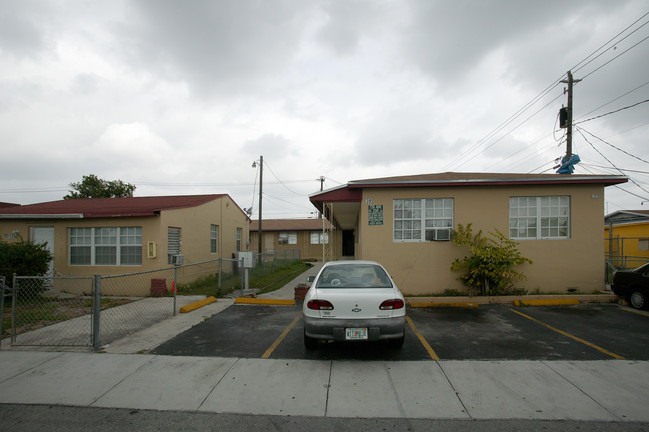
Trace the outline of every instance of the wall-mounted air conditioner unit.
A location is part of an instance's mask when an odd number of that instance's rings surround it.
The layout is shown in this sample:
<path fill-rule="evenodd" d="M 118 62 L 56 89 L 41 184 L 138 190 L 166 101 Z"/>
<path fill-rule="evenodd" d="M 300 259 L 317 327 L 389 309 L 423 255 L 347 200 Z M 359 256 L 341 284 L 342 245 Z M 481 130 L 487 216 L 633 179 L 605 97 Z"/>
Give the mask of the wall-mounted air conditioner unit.
<path fill-rule="evenodd" d="M 183 265 L 184 263 L 185 258 L 184 255 L 172 255 L 172 264 L 177 265 Z"/>
<path fill-rule="evenodd" d="M 438 229 L 430 230 L 426 231 L 426 240 L 431 241 L 450 241 L 451 237 L 450 238 L 451 231 L 450 227 L 449 229 Z"/>

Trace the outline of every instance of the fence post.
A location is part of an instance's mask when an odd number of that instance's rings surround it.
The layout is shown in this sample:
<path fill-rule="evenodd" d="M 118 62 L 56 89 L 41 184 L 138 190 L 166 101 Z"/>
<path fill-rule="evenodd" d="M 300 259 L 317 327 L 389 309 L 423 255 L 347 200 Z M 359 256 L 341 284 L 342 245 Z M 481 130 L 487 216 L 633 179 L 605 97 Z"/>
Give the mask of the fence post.
<path fill-rule="evenodd" d="M 14 344 L 16 340 L 15 325 L 15 317 L 16 313 L 15 313 L 17 298 L 17 291 L 18 291 L 16 283 L 16 277 L 17 277 L 16 273 L 12 273 L 12 308 L 11 329 L 10 344 Z"/>
<path fill-rule="evenodd" d="M 101 275 L 94 275 L 93 306 L 92 333 L 92 339 L 93 347 L 97 352 L 100 348 L 101 343 L 100 338 L 100 324 L 101 302 Z"/>
<path fill-rule="evenodd" d="M 238 262 L 239 270 L 240 268 L 239 275 L 241 284 L 240 291 L 241 292 L 240 296 L 243 297 L 244 295 L 244 290 L 245 276 L 244 271 L 240 271 L 244 269 L 243 261 L 244 263 L 243 258 Z"/>
<path fill-rule="evenodd" d="M 221 287 L 222 267 L 222 258 L 218 258 L 218 276 L 217 295 L 218 298 L 218 295 L 221 291 Z"/>
<path fill-rule="evenodd" d="M 174 277 L 172 287 L 173 285 L 173 316 L 176 316 L 177 294 L 176 296 L 177 288 L 177 266 L 174 266 Z"/>
<path fill-rule="evenodd" d="M 2 324 L 3 322 L 4 303 L 5 289 L 5 278 L 4 276 L 0 276 L 0 286 L 1 290 L 0 291 L 1 295 L 0 300 L 0 350 L 1 348 L 2 334 L 4 329 Z"/>

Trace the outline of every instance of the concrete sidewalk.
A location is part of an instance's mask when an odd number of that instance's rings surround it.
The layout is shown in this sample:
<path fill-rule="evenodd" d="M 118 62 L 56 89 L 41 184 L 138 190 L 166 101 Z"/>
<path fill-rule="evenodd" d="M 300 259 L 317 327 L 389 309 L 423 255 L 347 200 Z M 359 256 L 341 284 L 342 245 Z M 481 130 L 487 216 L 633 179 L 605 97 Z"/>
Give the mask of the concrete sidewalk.
<path fill-rule="evenodd" d="M 0 351 L 0 403 L 33 404 L 274 415 L 376 418 L 495 419 L 535 419 L 649 422 L 645 401 L 649 399 L 649 361 L 460 361 L 376 362 L 182 357 L 124 354 L 71 353 L 31 351 Z"/>

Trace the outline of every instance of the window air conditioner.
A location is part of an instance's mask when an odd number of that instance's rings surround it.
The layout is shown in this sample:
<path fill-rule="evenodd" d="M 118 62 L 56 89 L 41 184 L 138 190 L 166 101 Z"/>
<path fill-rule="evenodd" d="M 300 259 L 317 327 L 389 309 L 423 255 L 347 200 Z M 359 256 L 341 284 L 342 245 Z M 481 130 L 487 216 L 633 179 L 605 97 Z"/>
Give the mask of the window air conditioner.
<path fill-rule="evenodd" d="M 431 241 L 450 241 L 450 237 L 451 229 L 449 228 L 447 229 L 438 229 L 430 230 L 426 232 L 426 240 Z"/>
<path fill-rule="evenodd" d="M 184 263 L 184 259 L 185 259 L 184 255 L 172 255 L 172 264 L 177 265 L 183 265 Z"/>

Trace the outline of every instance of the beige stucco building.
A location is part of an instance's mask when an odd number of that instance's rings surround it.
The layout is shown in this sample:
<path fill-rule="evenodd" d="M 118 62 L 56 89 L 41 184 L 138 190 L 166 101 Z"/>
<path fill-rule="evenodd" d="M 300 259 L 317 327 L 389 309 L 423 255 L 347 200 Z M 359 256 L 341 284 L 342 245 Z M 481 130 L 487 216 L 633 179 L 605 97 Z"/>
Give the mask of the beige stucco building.
<path fill-rule="evenodd" d="M 327 260 L 336 259 L 343 255 L 352 255 L 357 259 L 374 260 L 384 264 L 405 295 L 424 295 L 442 293 L 446 290 L 467 291 L 450 268 L 454 260 L 469 254 L 467 249 L 457 246 L 449 238 L 450 230 L 460 224 L 472 224 L 474 231 L 499 231 L 518 243 L 520 252 L 534 262 L 516 269 L 527 275 L 527 280 L 518 283 L 516 287 L 531 292 L 564 292 L 571 290 L 586 293 L 603 290 L 605 281 L 603 223 L 605 186 L 627 182 L 624 176 L 585 175 L 475 173 L 442 173 L 352 181 L 343 186 L 311 195 L 310 200 L 333 224 L 332 237 L 344 240 L 352 239 L 353 250 L 333 249 Z"/>
<path fill-rule="evenodd" d="M 39 243 L 46 242 L 54 257 L 51 274 L 55 276 L 106 276 L 145 271 L 169 267 L 177 254 L 183 256 L 185 265 L 220 258 L 232 258 L 235 252 L 247 250 L 249 219 L 237 204 L 226 194 L 205 195 L 109 198 L 95 199 L 75 199 L 0 208 L 0 235 L 3 241 L 12 241 L 21 238 Z M 181 276 L 195 273 L 184 272 L 180 275 L 179 282 L 190 282 Z M 139 294 L 146 295 L 148 287 L 144 286 Z"/>
<path fill-rule="evenodd" d="M 325 249 L 337 246 L 329 241 L 329 233 L 331 225 L 327 219 L 275 219 L 263 220 L 261 225 L 262 231 L 262 253 L 281 256 L 284 252 L 297 255 L 295 258 L 307 261 L 322 261 Z M 250 250 L 259 251 L 259 220 L 252 220 L 250 224 Z"/>

